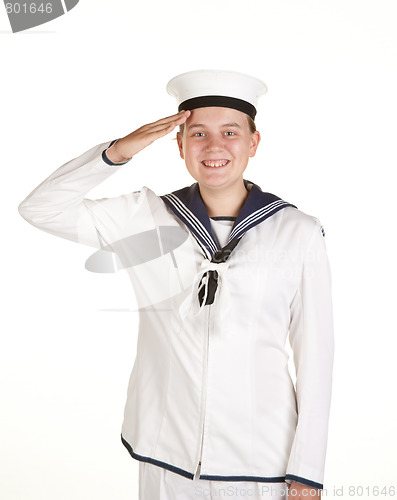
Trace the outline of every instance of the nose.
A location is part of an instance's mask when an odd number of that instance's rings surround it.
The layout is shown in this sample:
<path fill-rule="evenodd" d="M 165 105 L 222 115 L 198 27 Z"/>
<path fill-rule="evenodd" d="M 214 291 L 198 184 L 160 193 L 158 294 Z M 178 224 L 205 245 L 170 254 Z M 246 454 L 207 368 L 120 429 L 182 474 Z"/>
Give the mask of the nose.
<path fill-rule="evenodd" d="M 222 138 L 221 138 L 217 136 L 209 136 L 206 142 L 206 149 L 208 152 L 213 151 L 219 151 L 223 149 L 223 145 Z"/>

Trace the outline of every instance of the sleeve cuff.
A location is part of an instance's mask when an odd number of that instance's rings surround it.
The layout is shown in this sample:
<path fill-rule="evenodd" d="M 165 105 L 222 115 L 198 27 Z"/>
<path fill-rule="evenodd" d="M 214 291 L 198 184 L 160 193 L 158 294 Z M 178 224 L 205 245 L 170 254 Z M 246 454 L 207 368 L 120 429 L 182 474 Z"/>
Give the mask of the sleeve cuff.
<path fill-rule="evenodd" d="M 298 483 L 318 489 L 322 490 L 323 488 L 323 484 L 314 481 L 298 476 L 290 474 L 286 474 L 285 479 L 288 483 L 294 481 Z"/>
<path fill-rule="evenodd" d="M 123 165 L 127 163 L 131 160 L 131 158 L 126 161 L 122 162 L 114 162 L 109 159 L 106 153 L 107 150 L 116 143 L 119 139 L 115 139 L 117 140 L 113 140 L 110 144 L 102 153 L 102 158 L 105 163 L 111 166 L 118 166 Z"/>

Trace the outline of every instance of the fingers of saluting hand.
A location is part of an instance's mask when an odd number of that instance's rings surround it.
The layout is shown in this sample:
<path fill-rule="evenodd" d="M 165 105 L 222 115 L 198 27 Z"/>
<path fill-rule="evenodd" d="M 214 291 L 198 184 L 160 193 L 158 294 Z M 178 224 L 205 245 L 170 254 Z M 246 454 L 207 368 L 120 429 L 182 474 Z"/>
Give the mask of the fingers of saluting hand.
<path fill-rule="evenodd" d="M 168 134 L 173 131 L 176 126 L 180 125 L 185 122 L 190 115 L 191 111 L 184 111 L 172 116 L 144 126 L 136 131 L 136 137 L 141 139 L 146 146 L 153 143 L 156 140 Z"/>
<path fill-rule="evenodd" d="M 180 125 L 185 122 L 192 112 L 189 111 L 183 111 L 166 118 L 164 118 L 150 124 L 143 126 L 140 130 L 145 133 L 154 133 L 161 132 L 167 130 L 172 131 L 176 126 Z"/>
<path fill-rule="evenodd" d="M 116 150 L 118 151 L 122 158 L 130 158 L 155 141 L 169 133 L 177 126 L 182 124 L 187 120 L 191 113 L 190 111 L 180 111 L 182 112 L 143 126 L 121 139 L 114 145 Z"/>
<path fill-rule="evenodd" d="M 182 119 L 186 120 L 189 115 L 190 115 L 191 111 L 185 111 L 183 110 L 173 115 L 159 120 L 153 123 L 148 125 L 149 127 L 151 126 L 155 126 L 164 125 L 179 121 Z"/>

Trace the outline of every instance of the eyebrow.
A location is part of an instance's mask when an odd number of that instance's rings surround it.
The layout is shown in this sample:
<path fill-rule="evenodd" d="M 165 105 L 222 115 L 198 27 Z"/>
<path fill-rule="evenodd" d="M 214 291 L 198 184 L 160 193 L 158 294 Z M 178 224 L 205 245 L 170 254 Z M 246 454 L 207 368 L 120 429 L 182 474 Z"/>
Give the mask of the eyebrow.
<path fill-rule="evenodd" d="M 232 123 L 227 123 L 222 126 L 226 127 L 230 127 L 241 128 L 241 126 L 236 122 L 230 122 Z"/>
<path fill-rule="evenodd" d="M 230 127 L 241 128 L 241 126 L 236 122 L 229 122 L 231 123 L 226 123 L 221 126 L 223 127 Z M 205 125 L 203 124 L 198 123 L 196 124 L 192 124 L 188 127 L 189 131 L 190 129 L 199 128 L 205 128 Z"/>

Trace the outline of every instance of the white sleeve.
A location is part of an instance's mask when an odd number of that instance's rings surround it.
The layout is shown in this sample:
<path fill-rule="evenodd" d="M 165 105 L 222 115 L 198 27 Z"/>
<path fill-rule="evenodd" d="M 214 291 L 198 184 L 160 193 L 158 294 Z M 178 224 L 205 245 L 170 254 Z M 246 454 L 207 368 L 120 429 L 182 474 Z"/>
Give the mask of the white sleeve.
<path fill-rule="evenodd" d="M 117 141 L 108 141 L 92 148 L 76 158 L 61 166 L 40 184 L 22 201 L 18 207 L 19 212 L 23 218 L 33 225 L 40 229 L 60 237 L 97 248 L 103 248 L 104 244 L 109 244 L 122 234 L 132 216 L 137 212 L 146 192 L 146 188 L 139 191 L 112 198 L 105 198 L 93 200 L 84 197 L 86 193 L 112 175 L 128 162 L 113 163 L 106 155 L 106 150 Z"/>
<path fill-rule="evenodd" d="M 289 339 L 292 348 L 296 374 L 296 392 L 298 419 L 294 440 L 287 467 L 286 480 L 289 484 L 293 481 L 322 490 L 327 444 L 328 426 L 331 398 L 334 345 L 332 303 L 331 292 L 331 276 L 322 227 L 318 219 L 315 219 L 315 225 L 304 258 L 300 284 L 291 306 L 291 315 Z"/>

